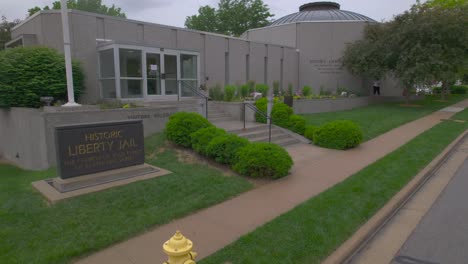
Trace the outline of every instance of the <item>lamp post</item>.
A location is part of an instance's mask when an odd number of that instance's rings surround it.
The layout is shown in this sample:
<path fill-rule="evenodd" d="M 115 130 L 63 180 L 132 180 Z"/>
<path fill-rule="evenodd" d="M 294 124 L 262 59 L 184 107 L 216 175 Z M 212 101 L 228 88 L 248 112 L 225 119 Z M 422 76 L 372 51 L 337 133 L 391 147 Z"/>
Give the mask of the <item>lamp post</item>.
<path fill-rule="evenodd" d="M 62 106 L 67 107 L 71 107 L 82 106 L 75 102 L 74 93 L 73 82 L 72 67 L 71 56 L 70 43 L 69 24 L 68 17 L 67 0 L 61 0 L 61 14 L 63 33 L 64 46 L 65 64 L 66 74 L 67 86 L 68 102 Z"/>

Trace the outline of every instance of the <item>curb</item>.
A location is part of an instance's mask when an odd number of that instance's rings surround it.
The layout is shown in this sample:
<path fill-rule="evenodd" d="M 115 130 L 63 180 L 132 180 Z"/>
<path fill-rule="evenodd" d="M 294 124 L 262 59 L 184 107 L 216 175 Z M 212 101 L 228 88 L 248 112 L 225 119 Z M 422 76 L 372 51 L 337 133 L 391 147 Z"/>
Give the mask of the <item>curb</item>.
<path fill-rule="evenodd" d="M 371 218 L 364 224 L 347 240 L 322 262 L 324 264 L 328 264 L 349 263 L 351 260 L 366 243 L 372 239 L 374 235 L 378 232 L 419 189 L 425 183 L 450 155 L 468 134 L 467 130 L 460 135 L 423 169 L 405 186 L 394 196 Z"/>

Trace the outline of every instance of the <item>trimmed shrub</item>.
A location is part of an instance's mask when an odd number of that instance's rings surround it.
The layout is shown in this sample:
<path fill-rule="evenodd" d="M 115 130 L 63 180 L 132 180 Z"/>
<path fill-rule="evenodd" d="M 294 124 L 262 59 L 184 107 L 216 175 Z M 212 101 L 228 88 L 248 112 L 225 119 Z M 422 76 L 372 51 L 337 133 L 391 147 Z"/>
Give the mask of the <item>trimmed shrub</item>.
<path fill-rule="evenodd" d="M 249 94 L 253 93 L 255 90 L 255 81 L 251 80 L 250 79 L 247 83 L 247 85 L 249 88 Z"/>
<path fill-rule="evenodd" d="M 305 135 L 304 134 L 306 127 L 306 121 L 304 117 L 297 115 L 294 114 L 289 117 L 287 128 L 296 133 L 301 135 Z"/>
<path fill-rule="evenodd" d="M 266 98 L 269 90 L 269 89 L 268 85 L 264 84 L 257 84 L 255 87 L 256 92 L 262 93 L 262 97 Z"/>
<path fill-rule="evenodd" d="M 235 86 L 231 85 L 227 85 L 225 86 L 224 95 L 224 100 L 229 102 L 234 100 L 233 99 L 235 98 L 236 88 Z"/>
<path fill-rule="evenodd" d="M 306 97 L 311 95 L 312 89 L 312 88 L 308 86 L 304 86 L 302 90 L 302 95 Z"/>
<path fill-rule="evenodd" d="M 216 86 L 210 88 L 209 91 L 209 96 L 212 100 L 219 101 L 223 101 L 224 99 L 224 92 L 222 90 L 221 86 L 218 84 L 214 85 Z"/>
<path fill-rule="evenodd" d="M 450 87 L 450 90 L 452 94 L 467 94 L 468 89 L 468 85 L 455 85 Z"/>
<path fill-rule="evenodd" d="M 337 149 L 347 149 L 352 148 L 358 146 L 362 142 L 363 136 L 362 132 L 359 126 L 352 121 L 344 120 L 338 120 L 327 123 L 316 130 L 313 136 L 314 144 L 324 147 L 328 148 Z"/>
<path fill-rule="evenodd" d="M 245 84 L 243 85 L 241 85 L 240 88 L 240 94 L 241 98 L 245 98 L 249 96 L 249 85 Z"/>
<path fill-rule="evenodd" d="M 273 95 L 276 96 L 280 96 L 280 85 L 279 81 L 274 81 L 273 84 Z"/>
<path fill-rule="evenodd" d="M 278 99 L 274 99 L 271 115 L 274 124 L 284 127 L 287 127 L 289 119 L 289 118 L 293 113 L 293 109 L 287 105 L 281 102 L 280 103 Z M 266 114 L 267 112 L 267 106 L 268 102 L 267 98 L 261 98 L 255 102 L 255 106 L 261 111 Z M 256 118 L 256 122 L 262 123 L 266 123 L 266 118 L 260 114 L 256 114 L 255 116 Z"/>
<path fill-rule="evenodd" d="M 313 141 L 314 134 L 318 127 L 317 127 L 313 125 L 308 125 L 305 127 L 304 136 L 307 138 L 312 141 Z"/>
<path fill-rule="evenodd" d="M 293 113 L 293 109 L 287 105 L 281 102 L 278 102 L 273 105 L 272 113 L 271 111 L 271 117 L 273 121 L 273 124 L 275 124 L 282 127 L 288 127 L 289 118 Z"/>
<path fill-rule="evenodd" d="M 9 107 L 33 107 L 37 108 L 41 106 L 40 97 L 47 96 L 53 96 L 54 100 L 67 101 L 67 90 L 65 68 L 64 56 L 54 49 L 43 47 L 17 47 L 19 48 L 7 49 L 0 52 L 0 106 Z M 81 66 L 77 61 L 72 61 L 74 93 L 76 101 L 82 93 L 84 86 L 83 82 L 84 76 Z"/>
<path fill-rule="evenodd" d="M 214 127 L 215 126 L 209 126 L 211 127 L 206 127 L 198 130 L 194 132 L 190 135 L 191 139 L 191 143 L 192 149 L 199 153 L 203 155 L 207 155 L 207 148 L 208 144 L 212 141 L 213 138 L 227 134 L 226 133 L 226 131 L 222 129 Z"/>
<path fill-rule="evenodd" d="M 235 171 L 243 175 L 253 177 L 255 178 L 264 177 L 276 179 L 286 176 L 293 164 L 293 162 L 287 151 L 278 145 L 270 143 L 257 142 L 249 144 L 238 151 L 237 160 L 233 167 Z"/>
<path fill-rule="evenodd" d="M 289 82 L 288 87 L 287 94 L 285 95 L 292 96 L 294 95 L 294 91 L 293 91 L 294 89 L 292 84 L 290 83 Z"/>
<path fill-rule="evenodd" d="M 200 129 L 212 126 L 210 122 L 202 116 L 197 113 L 182 112 L 178 112 L 170 116 L 167 124 L 166 125 L 166 135 L 167 139 L 173 142 L 178 145 L 186 147 L 191 147 L 191 134 L 195 132 Z"/>
<path fill-rule="evenodd" d="M 262 98 L 256 101 L 255 102 L 255 106 L 261 111 L 266 114 L 267 114 L 267 106 L 268 102 L 267 98 Z M 255 116 L 256 122 L 262 123 L 266 123 L 267 121 L 265 117 L 264 116 L 257 113 L 255 113 Z"/>
<path fill-rule="evenodd" d="M 249 141 L 246 139 L 233 134 L 227 134 L 219 136 L 212 139 L 208 145 L 206 149 L 207 155 L 215 159 L 217 162 L 231 165 L 235 163 L 237 155 L 239 149 L 248 145 Z"/>

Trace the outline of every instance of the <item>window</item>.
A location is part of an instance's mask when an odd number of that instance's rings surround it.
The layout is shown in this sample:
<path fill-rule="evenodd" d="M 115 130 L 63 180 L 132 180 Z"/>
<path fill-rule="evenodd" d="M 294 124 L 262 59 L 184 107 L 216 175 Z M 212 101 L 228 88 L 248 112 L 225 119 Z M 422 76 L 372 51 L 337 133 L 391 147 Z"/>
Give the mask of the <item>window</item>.
<path fill-rule="evenodd" d="M 264 57 L 264 84 L 267 84 L 268 82 L 268 57 Z"/>
<path fill-rule="evenodd" d="M 141 50 L 124 49 L 120 48 L 119 51 L 120 77 L 121 98 L 140 98 L 143 96 L 142 87 L 143 80 L 142 75 L 142 54 Z"/>
<path fill-rule="evenodd" d="M 116 98 L 115 76 L 114 59 L 114 53 L 113 49 L 108 49 L 99 52 L 99 58 L 100 80 L 100 84 L 102 96 L 104 98 Z"/>
<path fill-rule="evenodd" d="M 247 83 L 250 79 L 250 57 L 248 53 L 246 56 L 246 68 L 245 66 L 246 72 L 246 78 L 245 82 Z"/>
<path fill-rule="evenodd" d="M 181 80 L 181 96 L 193 96 L 192 89 L 198 89 L 198 65 L 197 56 L 195 55 L 181 54 L 180 57 Z"/>

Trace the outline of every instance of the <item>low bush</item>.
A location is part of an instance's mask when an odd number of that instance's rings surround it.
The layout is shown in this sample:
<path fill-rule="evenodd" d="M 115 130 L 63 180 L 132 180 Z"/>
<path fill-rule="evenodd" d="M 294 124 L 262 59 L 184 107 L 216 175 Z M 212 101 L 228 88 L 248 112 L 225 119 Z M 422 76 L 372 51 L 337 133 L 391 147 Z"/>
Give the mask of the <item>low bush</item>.
<path fill-rule="evenodd" d="M 311 95 L 312 89 L 312 88 L 308 86 L 304 86 L 302 90 L 302 95 L 306 97 Z"/>
<path fill-rule="evenodd" d="M 245 85 L 241 85 L 240 88 L 240 94 L 241 98 L 245 98 L 249 96 L 250 95 L 249 90 L 250 89 L 248 84 L 243 84 Z"/>
<path fill-rule="evenodd" d="M 317 129 L 317 127 L 313 125 L 308 125 L 305 127 L 304 136 L 307 138 L 312 141 L 314 140 L 313 138 L 314 134 Z"/>
<path fill-rule="evenodd" d="M 327 123 L 321 127 L 317 128 L 313 136 L 314 144 L 324 147 L 328 148 L 337 149 L 347 149 L 352 148 L 357 146 L 361 143 L 363 138 L 363 134 L 359 126 L 352 121 L 344 120 L 338 120 Z"/>
<path fill-rule="evenodd" d="M 0 106 L 7 107 L 33 107 L 37 108 L 41 106 L 40 97 L 49 96 L 53 96 L 55 101 L 68 101 L 67 96 L 67 87 L 65 69 L 64 56 L 55 49 L 44 47 L 17 47 L 19 48 L 7 49 L 0 52 Z M 72 62 L 74 93 L 76 99 L 78 99 L 84 88 L 84 75 L 81 66 L 76 60 Z"/>
<path fill-rule="evenodd" d="M 293 114 L 293 109 L 287 105 L 281 102 L 277 99 L 274 99 L 273 106 L 271 114 L 272 119 L 274 124 L 284 127 L 288 126 L 289 117 Z M 255 106 L 261 111 L 267 115 L 267 105 L 268 103 L 267 98 L 261 98 L 255 102 Z M 266 118 L 262 115 L 256 113 L 256 122 L 262 123 L 266 123 Z"/>
<path fill-rule="evenodd" d="M 209 91 L 209 96 L 212 100 L 219 101 L 223 101 L 224 99 L 224 93 L 220 85 L 218 84 L 214 85 L 216 86 L 210 88 Z"/>
<path fill-rule="evenodd" d="M 238 151 L 236 163 L 234 164 L 233 169 L 237 172 L 243 175 L 256 178 L 264 177 L 276 179 L 286 176 L 293 164 L 293 162 L 290 156 L 286 150 L 276 144 L 257 142 L 246 145 Z"/>
<path fill-rule="evenodd" d="M 231 85 L 227 85 L 225 86 L 224 95 L 224 100 L 228 102 L 233 101 L 236 95 L 236 86 Z"/>
<path fill-rule="evenodd" d="M 191 139 L 191 143 L 192 149 L 201 154 L 206 156 L 207 154 L 207 147 L 212 140 L 213 138 L 227 134 L 226 133 L 226 131 L 222 129 L 214 127 L 215 126 L 209 126 L 211 127 L 206 127 L 198 130 L 194 132 L 190 135 Z"/>
<path fill-rule="evenodd" d="M 450 87 L 447 92 L 449 92 L 452 94 L 466 94 L 468 91 L 468 86 L 466 85 L 454 85 Z M 433 87 L 432 90 L 433 93 L 436 94 L 441 94 L 442 88 L 443 87 Z"/>
<path fill-rule="evenodd" d="M 304 117 L 298 115 L 292 114 L 289 118 L 287 126 L 287 128 L 296 133 L 301 135 L 305 135 L 304 134 L 306 127 L 306 121 Z"/>
<path fill-rule="evenodd" d="M 267 97 L 269 89 L 268 85 L 264 84 L 257 84 L 255 87 L 256 92 L 262 93 L 262 97 Z"/>
<path fill-rule="evenodd" d="M 166 135 L 168 139 L 178 145 L 186 147 L 191 147 L 191 134 L 195 132 L 200 129 L 212 126 L 210 122 L 202 116 L 196 113 L 183 112 L 179 112 L 170 116 L 168 121 L 166 125 Z"/>
<path fill-rule="evenodd" d="M 275 124 L 282 127 L 288 127 L 289 118 L 293 113 L 293 109 L 284 103 L 280 102 L 278 102 L 273 105 L 272 113 L 271 111 L 271 117 L 273 121 L 273 124 Z"/>
<path fill-rule="evenodd" d="M 274 81 L 273 84 L 273 94 L 274 96 L 278 96 L 282 95 L 280 93 L 280 85 L 279 81 Z"/>
<path fill-rule="evenodd" d="M 206 148 L 207 156 L 214 158 L 217 162 L 231 165 L 235 163 L 237 155 L 239 149 L 249 144 L 249 141 L 246 139 L 233 134 L 227 134 L 219 136 L 213 138 Z"/>

